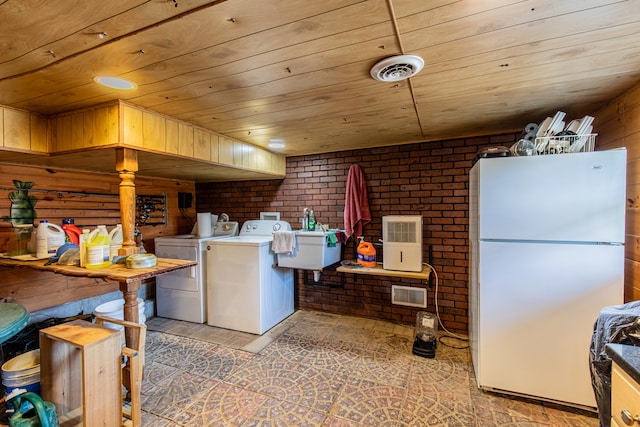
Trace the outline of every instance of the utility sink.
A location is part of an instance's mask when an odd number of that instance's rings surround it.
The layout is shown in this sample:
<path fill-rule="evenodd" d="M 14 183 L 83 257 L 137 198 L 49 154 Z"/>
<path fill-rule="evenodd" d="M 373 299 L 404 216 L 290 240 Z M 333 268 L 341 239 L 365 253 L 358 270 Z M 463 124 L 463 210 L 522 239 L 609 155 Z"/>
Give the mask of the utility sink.
<path fill-rule="evenodd" d="M 286 254 L 278 254 L 278 265 L 282 267 L 311 270 L 320 270 L 325 267 L 331 265 L 340 261 L 341 251 L 341 243 L 337 243 L 332 247 L 328 247 L 327 234 L 331 232 L 326 233 L 322 231 L 310 231 L 296 230 L 296 248 L 292 253 Z M 338 229 L 332 232 L 339 232 Z"/>

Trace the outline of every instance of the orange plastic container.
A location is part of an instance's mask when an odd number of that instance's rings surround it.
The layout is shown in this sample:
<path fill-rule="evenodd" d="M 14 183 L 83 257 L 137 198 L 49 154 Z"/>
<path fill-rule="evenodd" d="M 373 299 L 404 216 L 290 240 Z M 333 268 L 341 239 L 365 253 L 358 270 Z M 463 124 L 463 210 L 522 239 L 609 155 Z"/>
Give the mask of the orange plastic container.
<path fill-rule="evenodd" d="M 78 244 L 79 244 L 79 237 L 82 233 L 81 231 L 78 227 L 71 223 L 72 224 L 64 224 L 63 222 L 62 228 L 64 231 L 69 241 L 69 243 Z"/>
<path fill-rule="evenodd" d="M 372 243 L 367 242 L 363 241 L 358 245 L 357 250 L 357 263 L 365 267 L 374 268 L 376 267 L 376 251 Z"/>

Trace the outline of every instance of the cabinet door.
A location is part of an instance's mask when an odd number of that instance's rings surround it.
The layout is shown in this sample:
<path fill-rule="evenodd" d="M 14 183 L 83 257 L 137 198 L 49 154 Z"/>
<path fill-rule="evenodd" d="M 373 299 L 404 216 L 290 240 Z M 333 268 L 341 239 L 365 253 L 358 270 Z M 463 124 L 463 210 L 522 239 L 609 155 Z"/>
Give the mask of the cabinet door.
<path fill-rule="evenodd" d="M 612 373 L 612 399 L 611 406 L 612 426 L 618 425 L 623 426 L 627 425 L 622 418 L 622 412 L 626 410 L 633 417 L 640 416 L 640 388 L 638 384 L 616 364 L 613 362 Z"/>

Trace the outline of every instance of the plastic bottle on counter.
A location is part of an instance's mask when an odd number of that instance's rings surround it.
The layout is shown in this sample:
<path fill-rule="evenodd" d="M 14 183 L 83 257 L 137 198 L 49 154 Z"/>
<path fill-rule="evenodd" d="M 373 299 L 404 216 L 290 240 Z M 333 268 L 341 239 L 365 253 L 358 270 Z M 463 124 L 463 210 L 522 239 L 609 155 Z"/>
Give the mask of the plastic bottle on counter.
<path fill-rule="evenodd" d="M 48 256 L 54 256 L 56 253 L 58 248 L 64 244 L 65 242 L 64 238 L 65 234 L 63 230 L 60 226 L 48 222 L 48 220 L 41 220 L 36 230 L 36 258 L 45 258 Z"/>
<path fill-rule="evenodd" d="M 82 233 L 79 238 L 80 258 L 80 266 L 82 267 L 86 267 L 87 261 L 87 248 L 86 243 L 91 231 L 90 229 L 86 228 L 82 229 Z"/>
<path fill-rule="evenodd" d="M 360 241 L 357 247 L 357 263 L 365 267 L 372 268 L 376 268 L 376 252 L 375 248 L 372 243 L 364 241 L 363 237 L 357 237 Z"/>
<path fill-rule="evenodd" d="M 62 228 L 66 235 L 65 241 L 69 243 L 78 244 L 79 246 L 79 238 L 82 233 L 80 229 L 74 224 L 74 220 L 70 218 L 62 219 Z"/>
<path fill-rule="evenodd" d="M 308 230 L 309 217 L 309 213 L 308 208 L 304 208 L 303 210 L 302 223 L 302 230 Z"/>
<path fill-rule="evenodd" d="M 86 241 L 86 251 L 87 255 L 86 262 L 86 268 L 105 268 L 111 265 L 109 255 L 110 241 L 108 232 L 105 225 L 97 225 L 99 226 L 90 233 Z"/>
<path fill-rule="evenodd" d="M 309 214 L 308 227 L 308 231 L 315 231 L 316 225 L 315 217 L 313 209 L 312 208 Z"/>
<path fill-rule="evenodd" d="M 48 257 L 48 220 L 40 220 L 39 224 L 36 230 L 36 258 L 44 258 Z"/>
<path fill-rule="evenodd" d="M 123 237 L 122 224 L 117 224 L 115 228 L 111 230 L 109 234 L 110 242 L 110 260 L 119 255 L 118 254 L 118 250 L 122 247 L 123 241 Z"/>

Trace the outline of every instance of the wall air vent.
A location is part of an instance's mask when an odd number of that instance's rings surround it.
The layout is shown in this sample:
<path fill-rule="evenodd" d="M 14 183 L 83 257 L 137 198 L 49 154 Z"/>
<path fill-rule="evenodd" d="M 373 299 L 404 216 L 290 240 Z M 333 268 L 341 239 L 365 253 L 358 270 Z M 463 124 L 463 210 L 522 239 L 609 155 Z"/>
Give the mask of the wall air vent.
<path fill-rule="evenodd" d="M 426 308 L 427 304 L 426 297 L 426 289 L 422 288 L 409 287 L 392 285 L 392 304 L 416 307 Z"/>
<path fill-rule="evenodd" d="M 370 72 L 371 76 L 378 81 L 389 82 L 394 82 L 406 79 L 415 76 L 424 66 L 424 61 L 421 57 L 414 55 L 399 55 L 397 56 L 389 57 L 380 61 L 373 66 Z"/>

